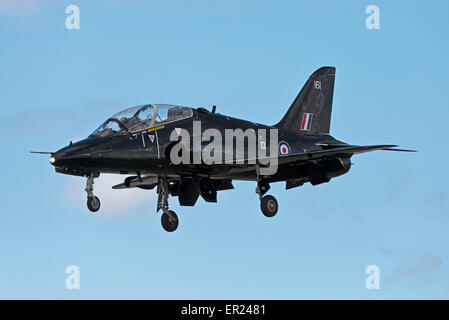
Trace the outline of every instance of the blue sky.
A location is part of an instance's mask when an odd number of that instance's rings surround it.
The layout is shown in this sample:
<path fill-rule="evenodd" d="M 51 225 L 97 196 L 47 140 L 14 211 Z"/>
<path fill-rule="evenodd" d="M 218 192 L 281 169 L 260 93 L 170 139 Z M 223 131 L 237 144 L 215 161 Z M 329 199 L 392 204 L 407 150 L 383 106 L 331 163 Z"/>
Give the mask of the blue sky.
<path fill-rule="evenodd" d="M 447 159 L 449 82 L 448 1 L 442 1 L 133 1 L 24 1 L 0 0 L 0 80 L 2 168 L 0 231 L 0 298 L 76 299 L 106 298 L 191 299 L 314 299 L 333 298 L 338 299 L 449 298 L 449 205 Z M 179 229 L 170 235 L 161 229 L 153 191 L 109 189 L 123 178 L 105 175 L 95 182 L 95 192 L 102 200 L 101 214 L 90 214 L 85 205 L 84 179 L 56 174 L 45 156 L 28 154 L 30 150 L 53 151 L 89 134 L 110 115 L 126 107 L 146 103 L 166 103 L 209 107 L 216 104 L 218 112 L 273 125 L 281 118 L 309 75 L 323 64 L 337 67 L 331 132 L 336 138 L 352 144 L 397 144 L 420 151 L 414 154 L 380 151 L 352 157 L 354 164 L 349 173 L 317 187 L 309 185 L 286 191 L 283 183 L 274 184 L 269 193 L 277 197 L 280 207 L 277 217 L 268 220 L 261 213 L 253 182 L 234 182 L 235 190 L 220 192 L 218 204 L 205 203 L 201 198 L 195 207 L 179 207 L 175 198 L 169 202 L 180 218 Z M 65 289 L 65 267 L 76 264 L 81 270 L 81 290 Z M 65 29 L 65 7 L 73 3 L 80 7 L 80 30 Z M 380 268 L 380 290 L 365 289 L 365 268 L 372 263 Z M 380 30 L 367 30 L 365 8 L 372 3 L 380 7 Z"/>

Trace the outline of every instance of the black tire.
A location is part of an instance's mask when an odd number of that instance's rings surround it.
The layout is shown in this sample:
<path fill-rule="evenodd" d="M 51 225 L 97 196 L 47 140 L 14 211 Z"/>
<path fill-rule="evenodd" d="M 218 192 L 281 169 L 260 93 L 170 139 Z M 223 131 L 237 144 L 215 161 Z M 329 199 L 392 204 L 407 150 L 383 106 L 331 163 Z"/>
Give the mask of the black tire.
<path fill-rule="evenodd" d="M 169 210 L 170 215 L 171 213 L 172 219 L 168 214 L 164 213 L 162 214 L 161 219 L 161 223 L 164 230 L 168 232 L 172 232 L 176 230 L 178 226 L 179 222 L 179 220 L 177 216 L 174 211 Z"/>
<path fill-rule="evenodd" d="M 99 198 L 95 196 L 91 197 L 88 197 L 87 201 L 87 205 L 88 209 L 92 212 L 97 212 L 100 208 L 101 204 Z"/>
<path fill-rule="evenodd" d="M 264 196 L 261 200 L 261 209 L 263 213 L 266 217 L 271 217 L 275 216 L 278 210 L 278 203 L 275 197 L 274 197 L 270 195 L 266 195 L 268 196 Z"/>

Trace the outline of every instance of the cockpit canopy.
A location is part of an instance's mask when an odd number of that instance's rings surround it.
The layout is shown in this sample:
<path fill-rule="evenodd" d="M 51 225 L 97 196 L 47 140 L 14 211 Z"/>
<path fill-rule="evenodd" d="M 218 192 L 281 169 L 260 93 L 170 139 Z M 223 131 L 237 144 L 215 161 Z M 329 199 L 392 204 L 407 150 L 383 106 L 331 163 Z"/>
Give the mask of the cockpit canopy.
<path fill-rule="evenodd" d="M 142 105 L 126 109 L 114 115 L 108 119 L 94 131 L 91 135 L 96 137 L 98 136 L 102 137 L 125 134 L 129 132 L 132 133 L 163 125 L 163 124 L 187 118 L 193 115 L 192 109 L 187 107 L 164 104 L 150 104 L 146 105 Z"/>

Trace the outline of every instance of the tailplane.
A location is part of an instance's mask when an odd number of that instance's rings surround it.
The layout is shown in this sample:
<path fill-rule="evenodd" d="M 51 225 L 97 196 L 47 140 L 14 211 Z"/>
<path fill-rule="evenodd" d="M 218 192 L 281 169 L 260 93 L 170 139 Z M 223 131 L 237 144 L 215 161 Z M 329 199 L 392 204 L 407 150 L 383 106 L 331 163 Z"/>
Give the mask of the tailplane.
<path fill-rule="evenodd" d="M 312 74 L 280 122 L 275 125 L 276 127 L 304 134 L 328 134 L 330 129 L 330 125 L 335 75 L 336 68 L 332 67 L 321 67 Z"/>

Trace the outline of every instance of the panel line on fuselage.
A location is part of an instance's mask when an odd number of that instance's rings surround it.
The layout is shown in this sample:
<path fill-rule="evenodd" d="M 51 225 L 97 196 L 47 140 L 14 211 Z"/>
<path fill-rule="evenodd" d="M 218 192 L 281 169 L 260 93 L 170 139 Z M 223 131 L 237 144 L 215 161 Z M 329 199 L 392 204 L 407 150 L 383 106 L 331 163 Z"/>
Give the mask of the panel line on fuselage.
<path fill-rule="evenodd" d="M 155 131 L 156 140 L 157 144 L 157 149 L 158 159 L 160 159 L 160 151 L 159 146 L 158 133 L 159 132 Z"/>

